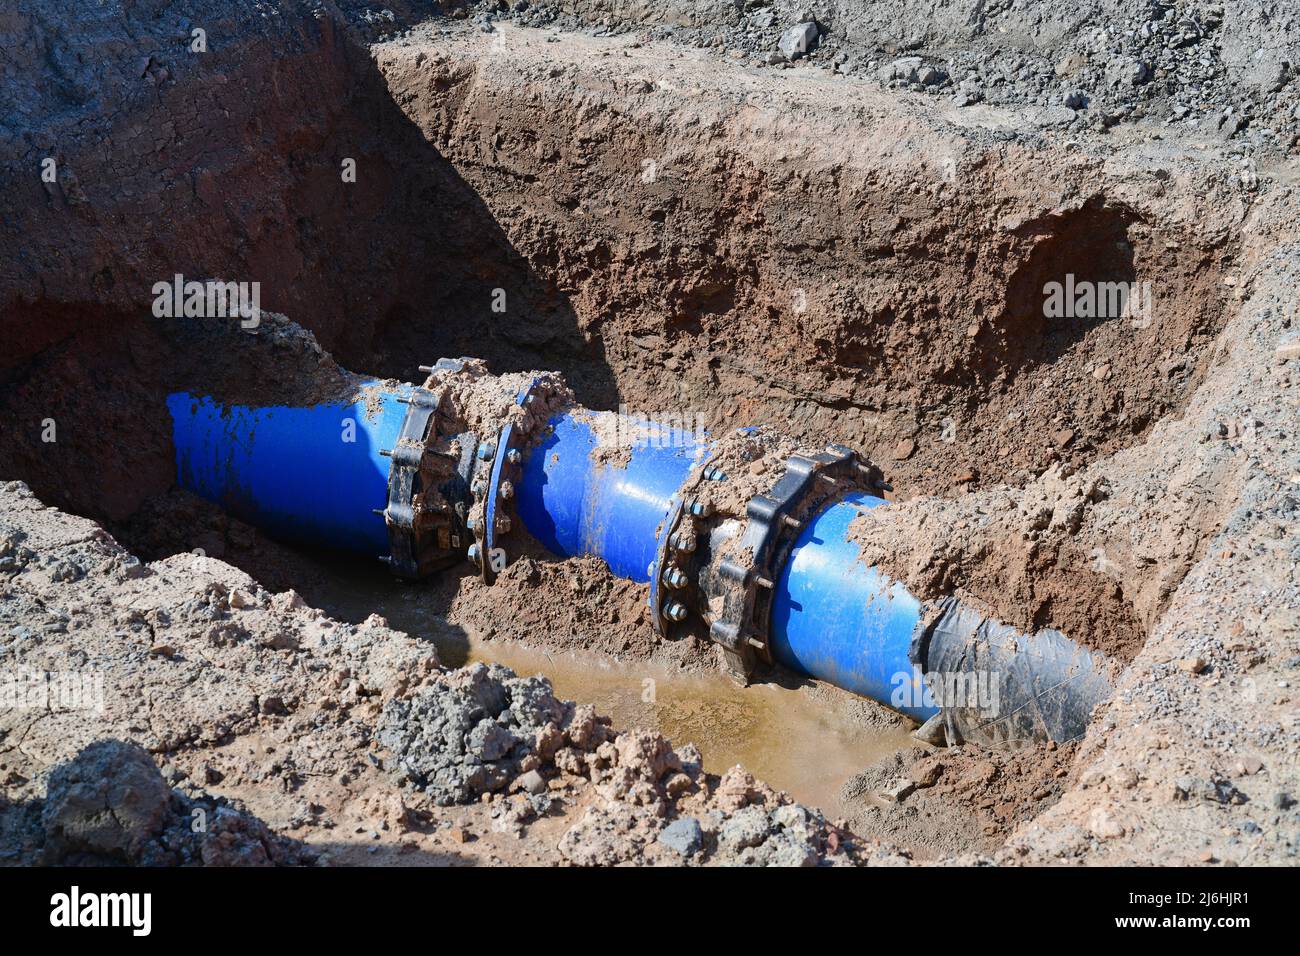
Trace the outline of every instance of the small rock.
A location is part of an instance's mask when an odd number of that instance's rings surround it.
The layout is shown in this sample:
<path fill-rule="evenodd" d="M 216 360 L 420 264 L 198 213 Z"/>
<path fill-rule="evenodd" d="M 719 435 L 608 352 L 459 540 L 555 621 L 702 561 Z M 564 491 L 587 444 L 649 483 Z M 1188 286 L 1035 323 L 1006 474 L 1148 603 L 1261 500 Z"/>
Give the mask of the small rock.
<path fill-rule="evenodd" d="M 881 799 L 891 803 L 898 803 L 903 801 L 916 790 L 916 784 L 910 779 L 900 779 L 887 788 L 879 792 Z"/>
<path fill-rule="evenodd" d="M 934 786 L 942 775 L 944 768 L 942 762 L 936 761 L 931 762 L 923 761 L 914 766 L 911 771 L 911 779 L 915 784 L 917 788 L 928 788 Z"/>
<path fill-rule="evenodd" d="M 1205 671 L 1208 665 L 1205 660 L 1199 657 L 1181 659 L 1177 662 L 1177 666 L 1182 670 L 1194 674 L 1199 674 Z"/>
<path fill-rule="evenodd" d="M 786 31 L 782 36 L 778 44 L 780 52 L 790 60 L 795 60 L 815 49 L 820 32 L 816 23 L 809 21 L 797 24 Z"/>
<path fill-rule="evenodd" d="M 925 66 L 918 73 L 918 82 L 927 87 L 942 85 L 948 78 L 948 74 L 941 69 L 931 66 Z"/>
<path fill-rule="evenodd" d="M 1092 372 L 1092 377 L 1098 381 L 1105 381 L 1111 376 L 1111 367 L 1108 363 L 1104 363 L 1094 368 Z"/>
<path fill-rule="evenodd" d="M 521 789 L 530 794 L 541 794 L 546 792 L 548 788 L 547 780 L 535 769 L 527 772 L 518 777 L 516 781 L 516 786 Z"/>
<path fill-rule="evenodd" d="M 1107 779 L 1121 789 L 1128 790 L 1135 788 L 1139 781 L 1138 774 L 1130 768 L 1126 767 L 1118 767 L 1107 774 Z"/>
<path fill-rule="evenodd" d="M 689 857 L 699 852 L 703 845 L 703 832 L 699 820 L 693 817 L 684 817 L 670 823 L 658 836 L 657 841 L 682 856 Z"/>
<path fill-rule="evenodd" d="M 897 443 L 892 453 L 893 460 L 905 460 L 911 456 L 916 450 L 916 442 L 910 438 L 905 438 Z"/>
<path fill-rule="evenodd" d="M 1236 763 L 1235 768 L 1239 776 L 1250 776 L 1259 772 L 1263 767 L 1263 763 L 1261 759 L 1255 756 L 1246 756 L 1239 759 Z"/>
<path fill-rule="evenodd" d="M 1092 812 L 1089 818 L 1089 828 L 1098 839 L 1106 840 L 1115 839 L 1124 835 L 1126 829 L 1110 815 L 1107 809 L 1099 807 Z"/>
<path fill-rule="evenodd" d="M 1067 78 L 1086 66 L 1088 62 L 1087 57 L 1081 53 L 1076 52 L 1068 55 L 1057 62 L 1054 67 L 1055 74 L 1061 78 Z"/>
<path fill-rule="evenodd" d="M 743 849 L 757 846 L 765 840 L 771 831 L 771 825 L 766 811 L 760 806 L 748 806 L 736 811 L 721 827 L 718 837 L 720 845 L 730 850 L 737 852 Z"/>
<path fill-rule="evenodd" d="M 905 83 L 913 83 L 918 82 L 923 63 L 920 57 L 910 56 L 897 59 L 881 68 L 879 76 L 882 82 L 889 82 L 895 80 Z"/>

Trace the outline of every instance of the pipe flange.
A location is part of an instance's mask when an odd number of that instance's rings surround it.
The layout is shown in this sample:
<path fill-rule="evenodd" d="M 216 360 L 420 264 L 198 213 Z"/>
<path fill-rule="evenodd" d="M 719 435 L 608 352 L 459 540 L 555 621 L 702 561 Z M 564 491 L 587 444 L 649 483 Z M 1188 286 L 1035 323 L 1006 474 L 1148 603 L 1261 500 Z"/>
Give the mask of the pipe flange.
<path fill-rule="evenodd" d="M 711 509 L 700 496 L 700 486 L 707 480 L 720 480 L 724 477 L 715 466 L 716 454 L 707 458 L 696 467 L 671 502 L 658 538 L 655 559 L 648 569 L 650 585 L 648 599 L 652 626 L 657 636 L 677 640 L 688 628 L 687 620 L 692 609 L 700 606 L 698 583 L 698 543 L 702 531 L 701 522 L 712 515 Z"/>
<path fill-rule="evenodd" d="M 525 412 L 504 423 L 491 443 L 485 441 L 478 446 L 475 474 L 471 489 L 473 503 L 469 510 L 469 528 L 475 539 L 467 555 L 486 583 L 491 584 L 509 562 L 509 555 L 500 540 L 513 530 L 518 521 L 515 511 L 516 493 L 523 475 L 523 464 L 527 453 L 544 430 L 552 397 L 569 395 L 567 388 L 557 376 L 538 375 L 522 387 L 516 396 L 515 405 Z"/>
<path fill-rule="evenodd" d="M 700 586 L 711 608 L 709 636 L 722 650 L 724 668 L 739 681 L 747 683 L 760 664 L 771 665 L 770 626 L 775 585 L 804 524 L 829 501 L 854 490 L 877 496 L 887 488 L 881 470 L 845 446 L 829 445 L 824 452 L 812 456 L 794 455 L 787 460 L 785 473 L 767 494 L 755 495 L 747 504 L 744 531 L 727 553 L 713 556 L 709 573 L 700 575 Z"/>
<path fill-rule="evenodd" d="M 390 459 L 386 508 L 375 510 L 384 520 L 388 531 L 390 554 L 381 557 L 395 574 L 406 579 L 418 579 L 457 561 L 468 540 L 463 520 L 465 488 L 461 457 L 455 444 L 441 436 L 438 425 L 445 393 L 416 386 L 398 399 L 408 406 L 395 447 L 379 451 Z"/>

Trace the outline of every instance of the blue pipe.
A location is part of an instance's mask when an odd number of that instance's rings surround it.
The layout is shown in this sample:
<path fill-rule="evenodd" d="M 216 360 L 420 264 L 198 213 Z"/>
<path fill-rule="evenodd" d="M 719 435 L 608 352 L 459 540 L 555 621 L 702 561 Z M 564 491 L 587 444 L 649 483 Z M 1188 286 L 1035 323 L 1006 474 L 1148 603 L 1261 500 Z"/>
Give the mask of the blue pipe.
<path fill-rule="evenodd" d="M 628 435 L 627 463 L 602 463 L 596 460 L 601 433 L 614 434 L 621 421 L 614 413 L 568 410 L 551 417 L 549 434 L 529 452 L 518 494 L 517 511 L 529 532 L 553 553 L 565 556 L 590 554 L 600 557 L 616 575 L 641 582 L 649 581 L 649 569 L 655 559 L 658 536 L 673 498 L 707 449 L 693 433 L 666 428 L 654 429 L 649 439 L 638 442 Z"/>
<path fill-rule="evenodd" d="M 771 652 L 785 666 L 863 696 L 888 703 L 915 719 L 924 721 L 939 709 L 898 702 L 923 700 L 924 687 L 914 686 L 911 694 L 895 695 L 902 681 L 915 684 L 918 678 L 908 658 L 911 640 L 920 618 L 920 603 L 906 588 L 860 560 L 860 547 L 848 538 L 849 523 L 863 511 L 884 504 L 883 500 L 855 492 L 823 509 L 801 531 L 775 586 L 771 625 Z"/>
<path fill-rule="evenodd" d="M 348 549 L 371 557 L 389 554 L 388 530 L 379 512 L 387 505 L 389 462 L 379 451 L 396 447 L 412 388 L 362 381 L 356 397 L 307 407 L 221 405 L 210 399 L 179 392 L 169 396 L 179 484 L 274 534 L 323 547 Z M 618 435 L 626 420 L 612 414 L 570 408 L 551 417 L 546 435 L 527 453 L 516 491 L 516 512 L 530 533 L 551 551 L 562 556 L 595 555 L 619 576 L 645 583 L 654 569 L 660 535 L 692 469 L 710 452 L 706 437 L 643 422 L 639 434 Z M 818 511 L 801 529 L 774 586 L 769 645 L 776 660 L 795 670 L 892 706 L 921 721 L 939 711 L 928 703 L 909 655 L 920 618 L 920 603 L 905 587 L 865 564 L 847 532 L 852 519 L 883 501 L 862 493 L 851 493 Z M 1070 728 L 1081 728 L 1103 682 L 1093 681 L 1088 692 L 1066 701 Z M 1030 667 L 1019 697 L 1042 711 L 1044 675 Z M 952 624 L 940 642 L 948 656 L 965 654 L 966 632 Z M 601 460 L 601 435 L 617 435 L 611 460 Z M 1007 671 L 1006 662 L 994 658 L 988 666 Z"/>
<path fill-rule="evenodd" d="M 772 621 L 772 651 L 779 661 L 792 669 L 873 699 L 889 702 L 900 680 L 916 681 L 908 656 L 912 637 L 920 616 L 920 602 L 901 585 L 860 561 L 860 548 L 848 540 L 848 523 L 862 511 L 884 502 L 857 492 L 821 511 L 801 532 L 776 586 Z M 551 551 L 564 556 L 596 555 L 620 576 L 644 582 L 655 559 L 656 544 L 673 498 L 708 447 L 689 433 L 665 429 L 655 433 L 656 441 L 632 445 L 626 465 L 597 464 L 598 434 L 616 427 L 613 414 L 565 411 L 551 418 L 549 436 L 531 451 L 519 489 L 518 512 L 529 532 Z M 921 721 L 938 712 L 936 707 L 901 705 L 900 710 Z M 925 689 L 916 687 L 905 699 L 921 701 Z"/>
<path fill-rule="evenodd" d="M 368 380 L 357 389 L 371 388 L 369 404 L 364 396 L 306 407 L 225 405 L 183 392 L 168 395 L 167 406 L 171 414 L 179 485 L 223 507 L 229 513 L 281 537 L 321 547 L 347 550 L 373 557 L 390 553 L 385 519 L 372 513 L 386 505 L 389 461 L 378 453 L 395 445 L 406 409 L 396 398 L 411 391 L 407 385 L 392 391 Z"/>

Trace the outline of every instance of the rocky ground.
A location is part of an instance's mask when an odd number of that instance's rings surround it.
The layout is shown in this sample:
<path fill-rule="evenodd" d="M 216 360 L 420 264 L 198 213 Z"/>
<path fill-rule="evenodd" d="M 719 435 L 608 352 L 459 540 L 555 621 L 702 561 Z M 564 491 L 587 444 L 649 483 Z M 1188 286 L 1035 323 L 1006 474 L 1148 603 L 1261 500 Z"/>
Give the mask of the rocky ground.
<path fill-rule="evenodd" d="M 142 565 L 94 523 L 45 507 L 19 482 L 0 489 L 2 557 L 0 697 L 0 853 L 5 863 L 264 864 L 384 863 L 455 865 L 534 863 L 590 865 L 845 865 L 906 859 L 899 850 L 864 841 L 736 768 L 720 776 L 704 772 L 693 745 L 674 746 L 657 733 L 615 729 L 590 706 L 557 700 L 544 677 L 519 677 L 499 666 L 440 667 L 432 647 L 390 629 L 378 617 L 352 627 L 308 608 L 292 590 L 270 595 L 244 573 L 218 560 L 186 554 Z"/>
<path fill-rule="evenodd" d="M 107 3 L 62 11 L 24 0 L 0 19 L 0 194 L 1 476 L 0 524 L 0 691 L 43 674 L 103 674 L 102 711 L 23 697 L 0 711 L 0 851 L 5 862 L 831 863 L 948 861 L 1256 864 L 1294 862 L 1300 829 L 1295 690 L 1300 654 L 1297 248 L 1300 26 L 1291 5 L 1107 0 L 1072 3 L 697 3 L 584 0 L 471 3 Z M 884 466 L 897 500 L 854 529 L 865 554 L 925 598 L 954 593 L 1020 627 L 1057 627 L 1122 664 L 1116 695 L 1077 745 L 1007 754 L 963 748 L 899 750 L 846 781 L 845 820 L 833 823 L 738 771 L 701 767 L 688 742 L 613 726 L 534 679 L 450 660 L 379 617 L 322 613 L 338 577 L 177 490 L 163 395 L 180 386 L 224 396 L 313 398 L 350 384 L 343 367 L 406 379 L 438 355 L 481 355 L 495 372 L 556 368 L 591 407 L 689 411 L 717 430 L 763 420 L 798 441 L 838 439 Z M 527 548 L 494 588 L 446 579 L 401 605 L 476 636 L 694 668 L 708 665 L 706 645 L 656 643 L 645 631 L 640 591 L 586 562 L 555 562 Z M 151 283 L 175 274 L 260 280 L 269 314 L 260 336 L 219 336 L 150 318 Z M 1136 318 L 1044 320 L 1043 287 L 1065 278 L 1152 283 L 1154 310 Z M 202 56 L 186 45 L 197 27 L 212 40 Z M 357 182 L 340 184 L 344 159 L 357 159 Z"/>
<path fill-rule="evenodd" d="M 1119 124 L 1148 120 L 1232 142 L 1244 154 L 1295 149 L 1300 106 L 1295 87 L 1300 11 L 1286 3 L 1121 2 L 1101 0 L 1066 5 L 1019 2 L 898 3 L 831 0 L 817 5 L 764 0 L 733 4 L 686 2 L 607 4 L 592 0 L 485 0 L 474 5 L 450 6 L 453 17 L 465 16 L 479 31 L 492 32 L 498 23 L 670 42 L 711 50 L 729 60 L 758 68 L 816 68 L 867 79 L 889 89 L 945 98 L 959 108 L 985 103 L 1022 108 L 1042 123 L 1102 132 Z"/>

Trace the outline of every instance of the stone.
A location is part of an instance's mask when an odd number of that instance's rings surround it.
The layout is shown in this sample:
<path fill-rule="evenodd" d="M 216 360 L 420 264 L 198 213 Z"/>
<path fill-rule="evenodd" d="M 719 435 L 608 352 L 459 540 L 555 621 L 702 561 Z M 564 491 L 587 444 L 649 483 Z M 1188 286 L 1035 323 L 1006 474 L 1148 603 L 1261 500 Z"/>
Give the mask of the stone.
<path fill-rule="evenodd" d="M 774 824 L 784 829 L 807 835 L 810 825 L 810 816 L 807 809 L 796 804 L 785 804 L 772 811 L 770 818 Z"/>
<path fill-rule="evenodd" d="M 816 866 L 818 862 L 818 854 L 813 846 L 790 831 L 781 831 L 756 848 L 743 851 L 740 860 L 747 865 L 771 867 L 809 867 Z"/>
<path fill-rule="evenodd" d="M 149 754 L 137 744 L 108 739 L 89 745 L 73 760 L 56 768 L 50 775 L 41 821 L 45 832 L 45 862 L 54 865 L 80 853 L 125 862 L 138 861 L 146 846 L 161 835 L 167 823 L 171 792 Z"/>
<path fill-rule="evenodd" d="M 786 31 L 782 36 L 778 44 L 780 52 L 791 61 L 806 55 L 815 48 L 820 34 L 820 30 L 815 22 L 807 21 L 795 25 Z"/>
<path fill-rule="evenodd" d="M 939 68 L 931 66 L 924 66 L 918 72 L 916 81 L 925 86 L 938 86 L 947 81 L 948 75 L 945 71 Z"/>
<path fill-rule="evenodd" d="M 936 761 L 922 761 L 913 767 L 911 773 L 911 779 L 917 788 L 928 788 L 934 786 L 941 777 L 944 769 L 942 762 Z"/>
<path fill-rule="evenodd" d="M 1260 772 L 1263 768 L 1263 761 L 1255 756 L 1249 755 L 1238 759 L 1235 765 L 1235 770 L 1239 776 L 1251 776 Z"/>
<path fill-rule="evenodd" d="M 544 777 L 535 769 L 527 772 L 519 776 L 516 780 L 516 786 L 520 789 L 530 794 L 543 794 L 548 788 L 548 784 Z"/>
<path fill-rule="evenodd" d="M 1055 64 L 1054 69 L 1055 74 L 1061 78 L 1067 78 L 1085 67 L 1088 62 L 1087 58 L 1083 53 L 1075 52 L 1064 57 Z"/>
<path fill-rule="evenodd" d="M 718 836 L 719 844 L 729 850 L 735 852 L 761 844 L 771 832 L 772 827 L 766 811 L 762 807 L 756 805 L 745 807 L 737 811 L 723 823 Z"/>
<path fill-rule="evenodd" d="M 909 56 L 897 59 L 881 68 L 879 75 L 882 82 L 898 81 L 906 83 L 913 83 L 918 82 L 923 63 L 922 58 L 915 56 Z"/>
<path fill-rule="evenodd" d="M 1094 835 L 1103 840 L 1117 839 L 1125 834 L 1125 828 L 1116 820 L 1112 816 L 1108 809 L 1099 806 L 1091 814 L 1089 818 L 1089 828 Z"/>
<path fill-rule="evenodd" d="M 662 845 L 685 857 L 693 856 L 703 848 L 703 831 L 699 820 L 693 817 L 684 817 L 672 822 L 659 833 L 657 841 Z"/>
<path fill-rule="evenodd" d="M 1107 774 L 1107 779 L 1121 789 L 1127 790 L 1135 788 L 1139 781 L 1138 774 L 1130 768 L 1126 767 L 1118 767 Z"/>
<path fill-rule="evenodd" d="M 915 791 L 916 785 L 911 779 L 900 779 L 878 793 L 882 800 L 892 803 L 900 803 Z"/>

